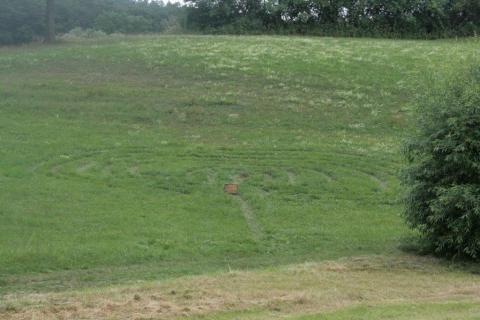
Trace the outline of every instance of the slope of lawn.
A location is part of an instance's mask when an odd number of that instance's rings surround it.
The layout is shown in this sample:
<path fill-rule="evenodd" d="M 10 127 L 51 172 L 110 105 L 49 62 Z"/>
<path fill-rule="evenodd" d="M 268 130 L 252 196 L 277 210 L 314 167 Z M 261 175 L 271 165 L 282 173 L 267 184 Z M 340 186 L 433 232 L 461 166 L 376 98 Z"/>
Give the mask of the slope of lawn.
<path fill-rule="evenodd" d="M 0 49 L 0 293 L 63 290 L 225 271 L 371 255 L 399 256 L 401 240 L 411 235 L 400 218 L 398 171 L 401 167 L 400 144 L 411 125 L 411 113 L 417 95 L 431 74 L 444 74 L 479 57 L 480 44 L 477 40 L 419 41 L 282 37 L 145 36 L 109 38 L 99 41 L 72 41 L 49 47 L 33 46 Z M 240 196 L 224 195 L 223 184 L 230 182 L 240 183 Z"/>

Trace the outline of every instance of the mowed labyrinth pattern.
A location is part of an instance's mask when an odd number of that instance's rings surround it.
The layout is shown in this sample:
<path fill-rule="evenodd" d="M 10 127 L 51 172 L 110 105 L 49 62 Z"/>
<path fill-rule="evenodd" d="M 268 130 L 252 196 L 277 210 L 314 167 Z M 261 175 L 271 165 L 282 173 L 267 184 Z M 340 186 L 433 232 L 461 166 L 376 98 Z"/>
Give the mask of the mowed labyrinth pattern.
<path fill-rule="evenodd" d="M 59 179 L 79 179 L 96 180 L 114 184 L 116 180 L 121 185 L 126 178 L 131 183 L 146 184 L 160 188 L 170 192 L 189 193 L 201 191 L 201 185 L 208 184 L 218 186 L 234 181 L 246 185 L 253 180 L 253 185 L 266 192 L 276 192 L 287 195 L 308 195 L 310 186 L 313 194 L 335 197 L 334 191 L 340 189 L 348 192 L 354 184 L 350 181 L 342 183 L 342 180 L 351 179 L 366 186 L 365 196 L 384 191 L 388 188 L 387 180 L 393 178 L 394 173 L 372 172 L 376 169 L 368 165 L 368 159 L 364 155 L 344 154 L 339 153 L 333 154 L 310 150 L 252 150 L 246 149 L 241 151 L 225 149 L 211 152 L 202 150 L 187 152 L 165 148 L 157 150 L 139 147 L 127 148 L 118 147 L 104 150 L 93 150 L 82 153 L 67 155 L 59 155 L 58 159 L 46 160 L 32 170 Z M 312 191 L 316 187 L 322 188 L 323 192 Z M 284 190 L 274 188 L 280 185 L 285 185 Z M 300 165 L 294 167 L 291 163 Z M 175 170 L 171 169 L 173 163 Z M 288 179 L 288 185 L 284 183 Z"/>
<path fill-rule="evenodd" d="M 47 160 L 33 169 L 39 173 L 58 179 L 84 179 L 88 181 L 102 183 L 112 187 L 121 187 L 125 184 L 148 187 L 159 192 L 188 195 L 194 193 L 220 193 L 222 185 L 227 182 L 237 182 L 246 194 L 237 196 L 239 205 L 254 240 L 258 242 L 265 236 L 248 199 L 249 193 L 256 205 L 275 201 L 314 201 L 320 199 L 324 201 L 336 201 L 344 199 L 345 194 L 350 200 L 354 198 L 356 184 L 365 187 L 362 193 L 357 195 L 357 200 L 372 201 L 377 197 L 386 194 L 388 186 L 387 179 L 393 180 L 395 176 L 385 175 L 379 178 L 368 165 L 364 155 L 334 154 L 319 153 L 312 150 L 277 150 L 269 151 L 252 149 L 207 151 L 201 150 L 184 152 L 166 147 L 155 150 L 140 147 L 124 148 L 119 146 L 110 149 L 96 150 L 70 155 L 60 155 L 57 159 Z M 291 163 L 300 163 L 303 165 L 291 167 Z"/>
<path fill-rule="evenodd" d="M 1 48 L 0 58 L 0 294 L 17 290 L 36 291 L 156 279 L 224 270 L 250 268 L 372 254 L 397 254 L 404 238 L 410 236 L 401 219 L 399 172 L 402 166 L 401 142 L 412 126 L 412 114 L 419 89 L 433 71 L 448 74 L 444 61 L 453 61 L 450 68 L 467 63 L 478 54 L 478 41 L 392 41 L 388 40 L 276 37 L 141 36 L 72 41 L 48 47 Z M 223 192 L 225 183 L 239 183 L 241 194 L 234 196 Z"/>

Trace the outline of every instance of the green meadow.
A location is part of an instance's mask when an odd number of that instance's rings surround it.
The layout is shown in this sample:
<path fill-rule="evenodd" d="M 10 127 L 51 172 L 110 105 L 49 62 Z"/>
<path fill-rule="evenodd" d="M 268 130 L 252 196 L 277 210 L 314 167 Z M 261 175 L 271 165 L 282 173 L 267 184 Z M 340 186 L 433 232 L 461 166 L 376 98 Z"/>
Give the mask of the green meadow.
<path fill-rule="evenodd" d="M 88 290 L 156 281 L 172 281 L 177 278 L 282 268 L 292 265 L 368 257 L 387 259 L 411 259 L 402 249 L 413 235 L 402 221 L 401 188 L 398 175 L 403 165 L 401 144 L 413 129 L 415 104 L 429 83 L 480 58 L 480 43 L 477 39 L 424 41 L 292 37 L 176 36 L 109 37 L 101 40 L 71 40 L 52 46 L 0 47 L 0 300 L 11 295 Z M 359 305 L 329 316 L 297 315 L 300 319 L 362 319 L 396 319 L 395 315 L 408 314 L 430 316 L 436 304 L 425 304 L 413 310 L 407 303 L 372 311 Z M 441 304 L 439 314 L 453 315 L 457 309 L 467 316 L 480 311 L 470 300 L 462 307 Z M 240 195 L 224 194 L 223 185 L 236 182 L 240 187 Z M 4 306 L 6 320 L 18 308 Z M 264 311 L 254 314 L 268 318 Z"/>

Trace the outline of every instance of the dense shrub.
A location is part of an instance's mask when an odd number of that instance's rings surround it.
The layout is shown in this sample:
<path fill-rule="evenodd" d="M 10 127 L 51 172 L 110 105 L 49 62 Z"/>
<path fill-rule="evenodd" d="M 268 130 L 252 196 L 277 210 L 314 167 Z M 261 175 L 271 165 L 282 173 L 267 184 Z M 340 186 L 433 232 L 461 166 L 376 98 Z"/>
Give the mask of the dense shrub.
<path fill-rule="evenodd" d="M 162 21 L 160 25 L 161 31 L 166 34 L 178 34 L 183 32 L 183 28 L 182 24 L 180 20 L 177 16 L 171 16 L 166 19 L 162 20 Z"/>
<path fill-rule="evenodd" d="M 96 39 L 104 37 L 107 35 L 105 32 L 97 30 L 91 29 L 83 29 L 79 27 L 73 29 L 69 32 L 65 34 L 62 35 L 62 39 Z"/>
<path fill-rule="evenodd" d="M 465 74 L 457 77 L 436 89 L 426 98 L 421 107 L 418 134 L 406 145 L 405 152 L 409 165 L 405 173 L 405 183 L 408 188 L 405 216 L 410 226 L 420 231 L 431 248 L 437 253 L 453 257 L 461 256 L 480 259 L 480 67 L 474 67 Z"/>
<path fill-rule="evenodd" d="M 126 13 L 122 12 L 105 12 L 98 16 L 95 23 L 95 28 L 103 31 L 109 34 L 118 32 L 119 33 L 144 33 L 152 31 L 152 21 L 149 20 L 141 16 L 130 15 Z"/>

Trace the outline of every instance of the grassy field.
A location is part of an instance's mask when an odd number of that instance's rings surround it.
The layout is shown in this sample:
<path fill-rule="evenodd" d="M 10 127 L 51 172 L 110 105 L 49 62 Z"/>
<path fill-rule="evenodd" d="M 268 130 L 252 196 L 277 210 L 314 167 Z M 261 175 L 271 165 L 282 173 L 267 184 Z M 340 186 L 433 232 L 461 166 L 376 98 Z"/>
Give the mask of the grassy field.
<path fill-rule="evenodd" d="M 96 296 L 112 289 L 119 300 L 128 285 L 138 291 L 176 285 L 195 286 L 203 280 L 219 292 L 223 285 L 214 282 L 236 271 L 252 286 L 272 278 L 273 286 L 283 286 L 285 293 L 304 289 L 306 297 L 305 308 L 295 307 L 297 296 L 285 300 L 289 307 L 275 306 L 280 288 L 256 304 L 227 302 L 204 312 L 180 303 L 167 317 L 205 315 L 222 319 L 276 318 L 285 309 L 285 315 L 298 319 L 423 319 L 478 319 L 478 277 L 430 261 L 410 257 L 398 249 L 412 233 L 402 224 L 398 172 L 402 165 L 400 150 L 402 140 L 412 128 L 412 112 L 417 97 L 430 80 L 480 58 L 479 40 L 415 41 L 285 37 L 142 36 L 67 42 L 59 45 L 0 48 L 0 318 L 30 319 L 32 305 L 52 309 L 61 294 L 72 304 L 91 299 L 99 312 L 110 307 Z M 384 298 L 379 294 L 363 299 L 359 291 L 377 291 L 372 287 L 340 287 L 336 302 L 325 302 L 314 292 L 324 292 L 324 285 L 315 284 L 315 271 L 321 277 L 334 274 L 347 284 L 354 279 L 368 279 L 377 269 Z M 366 257 L 363 278 L 354 272 L 324 270 L 326 261 L 338 261 L 348 271 L 355 266 L 356 257 Z M 296 289 L 290 269 L 305 267 L 312 285 Z M 231 182 L 240 183 L 240 196 L 224 195 L 223 184 Z M 390 294 L 389 287 L 407 280 L 409 285 Z M 140 307 L 132 318 L 154 318 L 162 315 L 141 314 Z M 469 291 L 457 295 L 460 284 L 473 284 Z M 416 289 L 416 280 L 432 285 Z M 85 313 L 83 317 L 100 318 L 99 313 Z M 437 288 L 442 296 L 425 294 Z M 394 280 L 398 273 L 406 278 Z"/>

